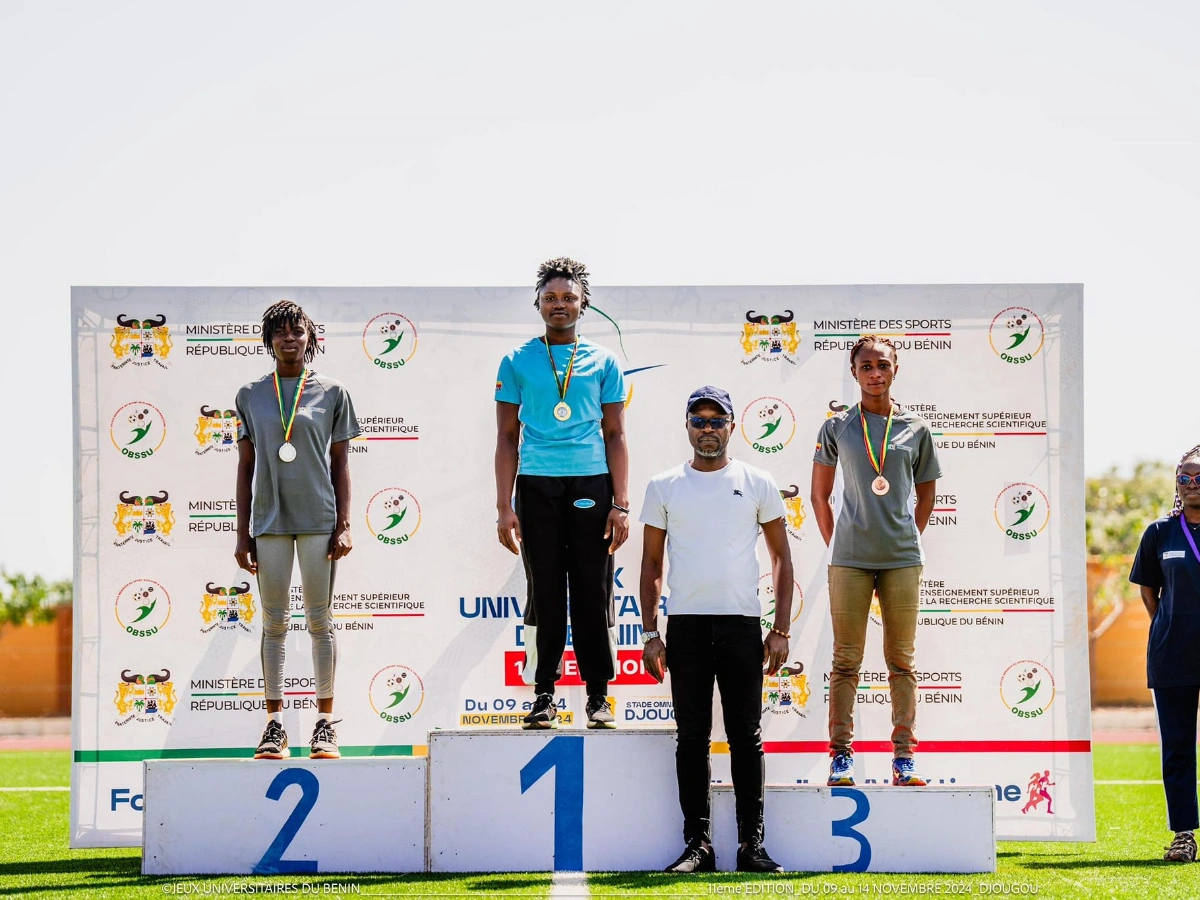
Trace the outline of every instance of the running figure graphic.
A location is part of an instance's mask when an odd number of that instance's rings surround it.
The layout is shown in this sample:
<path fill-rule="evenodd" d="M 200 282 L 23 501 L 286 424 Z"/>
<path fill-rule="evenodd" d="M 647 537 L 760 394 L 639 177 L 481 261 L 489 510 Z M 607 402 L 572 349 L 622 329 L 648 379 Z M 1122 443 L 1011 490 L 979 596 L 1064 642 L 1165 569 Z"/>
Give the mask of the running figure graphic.
<path fill-rule="evenodd" d="M 1046 813 L 1053 816 L 1052 803 L 1052 798 L 1047 788 L 1057 783 L 1050 781 L 1050 770 L 1045 770 L 1043 774 L 1033 773 L 1030 778 L 1027 788 L 1029 799 L 1021 811 L 1024 815 L 1032 808 L 1036 811 L 1039 804 L 1045 799 L 1047 806 Z"/>

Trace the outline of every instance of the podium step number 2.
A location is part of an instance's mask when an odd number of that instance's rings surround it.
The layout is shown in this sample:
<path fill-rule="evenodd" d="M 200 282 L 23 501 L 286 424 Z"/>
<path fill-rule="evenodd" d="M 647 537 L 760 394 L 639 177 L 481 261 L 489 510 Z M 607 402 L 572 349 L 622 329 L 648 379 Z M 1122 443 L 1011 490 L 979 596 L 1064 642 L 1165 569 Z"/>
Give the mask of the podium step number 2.
<path fill-rule="evenodd" d="M 426 761 L 421 758 L 381 757 L 333 761 L 287 760 L 163 760 L 144 763 L 145 805 L 143 836 L 143 873 L 149 874 L 311 874 L 321 872 L 418 872 L 424 870 Z"/>

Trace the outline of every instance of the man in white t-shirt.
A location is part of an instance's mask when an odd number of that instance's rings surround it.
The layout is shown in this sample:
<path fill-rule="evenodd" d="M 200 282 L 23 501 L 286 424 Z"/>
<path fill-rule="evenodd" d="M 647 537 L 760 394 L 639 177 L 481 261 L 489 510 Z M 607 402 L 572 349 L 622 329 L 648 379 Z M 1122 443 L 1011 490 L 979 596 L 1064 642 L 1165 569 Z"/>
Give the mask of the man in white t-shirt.
<path fill-rule="evenodd" d="M 735 793 L 739 840 L 738 871 L 782 872 L 763 847 L 764 758 L 761 737 L 761 697 L 764 665 L 773 676 L 787 659 L 794 572 L 784 524 L 785 509 L 777 486 L 769 473 L 727 457 L 727 445 L 734 427 L 733 406 L 727 391 L 707 385 L 695 391 L 688 400 L 686 427 L 694 458 L 650 479 L 640 517 L 645 526 L 640 580 L 645 668 L 661 682 L 669 668 L 677 735 L 676 767 L 686 849 L 665 871 L 683 873 L 716 870 L 710 830 L 710 747 L 714 680 L 720 691 Z M 775 625 L 763 641 L 760 623 L 758 542 L 760 527 L 770 556 L 776 605 Z M 662 590 L 664 548 L 670 561 L 667 642 L 657 632 L 657 609 Z"/>

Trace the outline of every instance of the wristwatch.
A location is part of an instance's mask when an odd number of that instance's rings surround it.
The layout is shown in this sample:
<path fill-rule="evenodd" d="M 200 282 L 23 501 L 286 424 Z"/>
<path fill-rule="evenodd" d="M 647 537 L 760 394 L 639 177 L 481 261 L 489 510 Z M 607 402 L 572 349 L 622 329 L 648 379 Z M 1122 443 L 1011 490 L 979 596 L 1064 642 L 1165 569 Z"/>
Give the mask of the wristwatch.
<path fill-rule="evenodd" d="M 660 632 L 656 630 L 652 631 L 643 631 L 641 635 L 641 641 L 644 645 L 652 640 L 660 637 Z"/>

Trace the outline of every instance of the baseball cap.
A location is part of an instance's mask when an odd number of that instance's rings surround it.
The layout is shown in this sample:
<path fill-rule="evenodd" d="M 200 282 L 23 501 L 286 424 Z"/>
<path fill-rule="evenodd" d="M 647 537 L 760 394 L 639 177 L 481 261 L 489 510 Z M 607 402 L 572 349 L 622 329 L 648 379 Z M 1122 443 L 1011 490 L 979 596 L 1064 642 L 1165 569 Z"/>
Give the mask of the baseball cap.
<path fill-rule="evenodd" d="M 706 400 L 715 403 L 726 413 L 732 415 L 734 411 L 731 398 L 728 392 L 720 388 L 711 385 L 707 385 L 694 390 L 688 400 L 685 412 L 691 412 L 694 405 L 699 402 Z"/>

